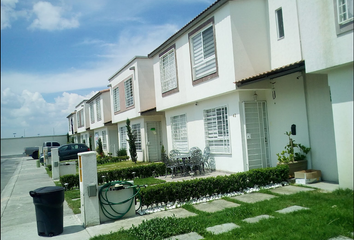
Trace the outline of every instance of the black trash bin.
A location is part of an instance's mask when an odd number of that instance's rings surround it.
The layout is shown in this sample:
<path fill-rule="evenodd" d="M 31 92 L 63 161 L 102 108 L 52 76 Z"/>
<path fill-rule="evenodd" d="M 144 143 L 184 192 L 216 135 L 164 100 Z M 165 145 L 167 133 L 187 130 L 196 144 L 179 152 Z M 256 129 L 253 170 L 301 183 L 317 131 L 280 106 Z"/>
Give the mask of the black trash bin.
<path fill-rule="evenodd" d="M 63 231 L 63 212 L 64 192 L 65 188 L 61 187 L 53 186 L 43 187 L 29 192 L 30 196 L 33 197 L 33 202 L 35 206 L 37 224 L 38 236 L 53 236 L 61 234 Z"/>

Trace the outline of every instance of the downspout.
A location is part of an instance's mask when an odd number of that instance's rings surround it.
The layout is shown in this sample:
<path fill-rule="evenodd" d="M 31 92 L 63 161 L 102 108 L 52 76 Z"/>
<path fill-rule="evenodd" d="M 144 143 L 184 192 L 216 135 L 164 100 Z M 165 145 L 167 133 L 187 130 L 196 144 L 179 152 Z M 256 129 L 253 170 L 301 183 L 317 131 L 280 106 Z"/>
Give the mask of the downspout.
<path fill-rule="evenodd" d="M 303 59 L 302 44 L 301 34 L 300 27 L 299 15 L 298 0 L 296 0 L 296 6 L 297 18 L 298 26 L 299 38 L 300 52 L 301 56 L 301 60 L 305 60 Z"/>

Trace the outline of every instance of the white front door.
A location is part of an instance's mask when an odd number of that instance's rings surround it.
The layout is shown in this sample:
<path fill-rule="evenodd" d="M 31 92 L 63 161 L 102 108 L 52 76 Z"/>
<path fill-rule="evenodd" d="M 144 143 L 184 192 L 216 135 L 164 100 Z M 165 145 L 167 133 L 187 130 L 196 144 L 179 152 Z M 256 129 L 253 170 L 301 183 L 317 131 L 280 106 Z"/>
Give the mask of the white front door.
<path fill-rule="evenodd" d="M 161 141 L 160 126 L 160 122 L 147 122 L 147 143 L 148 157 L 148 161 L 151 162 L 161 161 Z"/>
<path fill-rule="evenodd" d="M 247 160 L 247 168 L 246 170 L 269 167 L 270 166 L 269 139 L 268 132 L 269 134 L 266 101 L 258 101 L 256 102 L 243 102 L 244 118 L 244 126 L 246 146 Z"/>

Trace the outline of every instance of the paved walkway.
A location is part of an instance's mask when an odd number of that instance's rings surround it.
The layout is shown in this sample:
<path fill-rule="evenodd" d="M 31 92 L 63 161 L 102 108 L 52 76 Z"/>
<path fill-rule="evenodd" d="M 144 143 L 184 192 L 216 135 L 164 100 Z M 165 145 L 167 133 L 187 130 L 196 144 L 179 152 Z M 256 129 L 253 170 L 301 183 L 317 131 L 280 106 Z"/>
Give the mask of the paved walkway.
<path fill-rule="evenodd" d="M 45 186 L 55 186 L 54 182 L 49 177 L 43 167 L 37 168 L 36 161 L 28 157 L 22 157 L 21 161 L 16 170 L 13 176 L 1 194 L 1 239 L 12 240 L 35 239 L 43 239 L 43 237 L 38 236 L 35 209 L 32 198 L 28 192 Z M 64 200 L 64 230 L 62 234 L 54 237 L 56 239 L 74 240 L 78 239 L 83 240 L 88 240 L 95 235 L 106 234 L 116 231 L 122 227 L 125 229 L 131 228 L 132 224 L 136 225 L 145 220 L 158 217 L 163 217 L 175 215 L 178 218 L 182 218 L 197 215 L 182 208 L 159 212 L 147 215 L 124 219 L 87 228 L 83 228 L 79 215 L 74 215 L 72 211 Z M 211 212 L 221 210 L 228 207 L 236 207 L 240 205 L 223 200 L 214 200 L 216 201 L 199 204 L 194 206 L 199 210 Z M 234 197 L 233 198 L 242 202 L 255 203 L 253 202 L 268 200 L 277 196 L 259 193 L 252 193 Z M 210 227 L 205 230 L 218 234 L 240 227 L 232 223 L 224 224 Z M 291 194 L 298 191 L 310 191 L 313 189 L 289 186 L 271 190 L 280 194 Z M 181 236 L 176 236 L 169 239 L 189 239 L 191 240 L 202 239 L 202 237 L 196 233 L 191 233 Z M 244 219 L 244 221 L 252 223 L 274 217 L 267 215 L 262 215 L 248 219 Z M 231 174 L 226 172 L 212 172 L 197 177 L 206 177 Z M 339 185 L 328 185 L 321 183 L 320 187 L 326 191 L 331 191 Z M 291 206 L 290 208 L 279 210 L 285 214 L 292 211 L 308 209 L 301 209 L 297 206 Z M 162 179 L 169 181 L 177 181 L 186 180 L 191 177 L 184 178 L 178 177 L 172 179 L 170 175 L 165 178 L 163 175 Z M 346 239 L 340 236 L 335 239 Z M 310 185 L 316 187 L 316 184 Z"/>

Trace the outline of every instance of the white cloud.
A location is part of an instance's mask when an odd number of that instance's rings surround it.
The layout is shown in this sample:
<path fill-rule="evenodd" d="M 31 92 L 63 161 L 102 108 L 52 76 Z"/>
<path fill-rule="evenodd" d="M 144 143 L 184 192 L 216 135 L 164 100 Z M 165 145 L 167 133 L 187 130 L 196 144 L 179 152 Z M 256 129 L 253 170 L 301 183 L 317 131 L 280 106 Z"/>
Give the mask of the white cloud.
<path fill-rule="evenodd" d="M 18 11 L 15 10 L 18 0 L 1 0 L 1 30 L 12 27 L 11 23 L 16 20 L 20 17 L 24 17 L 27 15 L 27 11 L 24 10 Z"/>
<path fill-rule="evenodd" d="M 61 30 L 65 29 L 76 28 L 80 25 L 78 20 L 78 16 L 75 16 L 69 19 L 63 17 L 65 12 L 63 7 L 54 6 L 48 2 L 40 2 L 35 3 L 33 7 L 33 12 L 37 17 L 32 23 L 29 27 L 29 29 L 37 29 L 53 31 L 56 30 Z"/>
<path fill-rule="evenodd" d="M 43 135 L 51 135 L 54 127 L 56 134 L 64 134 L 68 131 L 67 126 L 67 116 L 74 111 L 77 104 L 83 100 L 91 98 L 96 92 L 92 92 L 84 96 L 79 95 L 75 93 L 69 93 L 65 92 L 60 96 L 55 99 L 54 103 L 48 103 L 39 92 L 31 92 L 27 90 L 23 90 L 21 94 L 17 94 L 7 87 L 6 89 L 1 92 L 1 135 L 9 137 L 15 132 L 19 133 L 25 130 L 27 136 L 33 136 L 38 134 Z"/>

